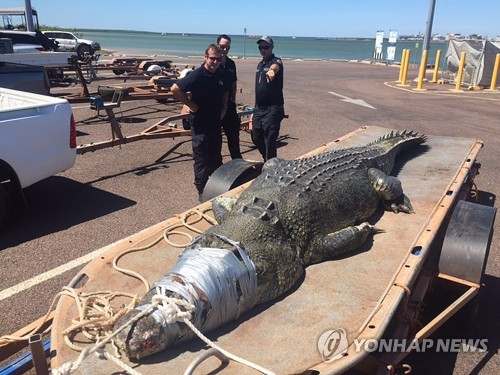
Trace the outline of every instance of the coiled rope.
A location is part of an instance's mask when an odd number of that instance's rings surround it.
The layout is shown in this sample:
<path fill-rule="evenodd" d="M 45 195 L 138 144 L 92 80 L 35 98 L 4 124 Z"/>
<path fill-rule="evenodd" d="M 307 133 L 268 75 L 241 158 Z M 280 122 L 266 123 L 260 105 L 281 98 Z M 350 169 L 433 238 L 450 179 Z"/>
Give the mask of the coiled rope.
<path fill-rule="evenodd" d="M 164 290 L 158 289 L 156 295 L 152 297 L 153 304 L 157 304 L 158 308 L 163 314 L 168 324 L 178 321 L 185 324 L 205 343 L 212 348 L 217 350 L 232 360 L 247 366 L 267 375 L 274 375 L 276 374 L 250 361 L 244 359 L 225 350 L 217 345 L 209 339 L 191 323 L 190 319 L 191 317 L 191 312 L 194 307 L 183 300 L 167 297 Z M 179 307 L 187 309 L 186 311 L 181 311 Z"/>
<path fill-rule="evenodd" d="M 138 302 L 138 296 L 134 294 L 106 291 L 87 293 L 81 293 L 70 287 L 63 287 L 62 291 L 55 296 L 46 315 L 40 325 L 23 337 L 9 336 L 0 336 L 0 346 L 10 342 L 27 340 L 38 331 L 47 320 L 59 298 L 63 296 L 73 298 L 78 312 L 78 317 L 72 320 L 72 325 L 63 331 L 63 339 L 70 348 L 81 353 L 76 360 L 64 363 L 58 368 L 51 371 L 52 375 L 66 375 L 76 371 L 86 358 L 92 354 L 110 360 L 131 375 L 142 375 L 122 361 L 113 340 L 119 333 L 156 308 L 160 310 L 169 324 L 178 321 L 185 324 L 206 344 L 233 360 L 267 375 L 274 375 L 274 373 L 262 367 L 233 354 L 219 347 L 205 336 L 190 322 L 193 306 L 186 301 L 165 296 L 165 291 L 158 289 L 149 307 L 137 314 L 113 332 L 112 329 L 118 320 L 136 306 Z M 201 235 L 202 231 L 193 226 L 203 220 L 215 226 L 216 221 L 206 213 L 211 209 L 207 209 L 202 211 L 192 210 L 185 213 L 180 217 L 181 223 L 170 224 L 163 232 L 162 236 L 144 246 L 126 250 L 115 257 L 112 264 L 116 270 L 126 275 L 139 279 L 144 285 L 147 293 L 150 287 L 146 279 L 138 273 L 118 266 L 118 262 L 124 255 L 148 249 L 154 246 L 162 240 L 174 247 L 185 248 L 193 239 L 189 233 L 175 230 L 183 227 Z M 79 332 L 88 339 L 97 343 L 93 346 L 85 348 L 75 345 L 71 339 Z M 111 305 L 111 301 L 120 297 L 130 298 L 130 302 L 116 311 Z M 189 243 L 175 243 L 168 238 L 173 235 L 180 235 L 189 238 Z M 110 342 L 115 349 L 116 357 L 107 352 L 102 348 Z M 50 326 L 41 334 L 46 334 L 51 330 Z"/>

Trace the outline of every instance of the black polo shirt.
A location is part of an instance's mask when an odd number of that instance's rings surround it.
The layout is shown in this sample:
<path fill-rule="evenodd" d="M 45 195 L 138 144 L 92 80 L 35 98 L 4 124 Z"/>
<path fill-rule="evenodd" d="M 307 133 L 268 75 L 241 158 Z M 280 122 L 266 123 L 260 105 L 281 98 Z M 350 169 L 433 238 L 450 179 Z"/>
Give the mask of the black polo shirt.
<path fill-rule="evenodd" d="M 230 58 L 226 56 L 226 61 L 224 65 L 220 64 L 220 68 L 223 72 L 226 78 L 226 81 L 229 87 L 228 86 L 229 93 L 229 97 L 230 101 L 233 97 L 237 97 L 233 91 L 233 85 L 237 80 L 236 65 L 234 61 Z"/>
<path fill-rule="evenodd" d="M 257 67 L 255 85 L 255 91 L 256 105 L 266 107 L 272 105 L 284 105 L 283 90 L 283 65 L 282 60 L 273 54 L 270 60 L 266 61 L 262 60 Z M 273 64 L 277 64 L 280 68 L 278 73 L 272 82 L 268 83 L 266 77 L 266 73 Z"/>
<path fill-rule="evenodd" d="M 228 86 L 222 73 L 218 68 L 215 73 L 211 73 L 203 65 L 190 73 L 185 77 L 177 81 L 177 85 L 183 92 L 191 92 L 191 100 L 198 105 L 199 109 L 195 114 L 193 126 L 198 127 L 220 128 L 220 120 L 222 105 L 222 100 L 224 92 L 228 91 Z"/>

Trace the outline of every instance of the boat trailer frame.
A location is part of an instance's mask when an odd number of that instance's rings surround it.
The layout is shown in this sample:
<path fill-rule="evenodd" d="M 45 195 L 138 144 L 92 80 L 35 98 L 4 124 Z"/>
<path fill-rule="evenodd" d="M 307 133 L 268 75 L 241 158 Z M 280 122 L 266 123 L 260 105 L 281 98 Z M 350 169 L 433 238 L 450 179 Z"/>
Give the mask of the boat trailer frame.
<path fill-rule="evenodd" d="M 181 114 L 169 116 L 140 132 L 136 134 L 128 136 L 123 136 L 118 120 L 113 111 L 113 107 L 102 107 L 106 112 L 108 116 L 108 121 L 110 121 L 111 129 L 112 139 L 106 141 L 84 144 L 77 146 L 77 154 L 84 154 L 88 152 L 93 152 L 98 150 L 121 145 L 147 139 L 157 139 L 182 137 L 191 135 L 191 130 L 185 129 L 182 125 L 179 127 L 178 121 L 186 118 L 189 114 Z M 240 130 L 248 131 L 250 123 L 250 116 L 253 112 L 253 108 L 245 107 L 238 113 L 241 120 Z"/>

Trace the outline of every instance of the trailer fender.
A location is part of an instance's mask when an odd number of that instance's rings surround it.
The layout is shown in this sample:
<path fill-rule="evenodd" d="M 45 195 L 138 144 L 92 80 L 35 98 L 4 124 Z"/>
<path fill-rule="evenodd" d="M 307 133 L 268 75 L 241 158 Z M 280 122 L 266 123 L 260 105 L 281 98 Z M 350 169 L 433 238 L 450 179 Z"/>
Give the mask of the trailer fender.
<path fill-rule="evenodd" d="M 204 189 L 202 196 L 202 201 L 206 201 L 226 192 L 255 178 L 261 173 L 263 163 L 261 162 L 248 161 L 243 159 L 235 159 L 226 163 L 217 169 L 210 177 Z"/>
<path fill-rule="evenodd" d="M 461 200 L 457 204 L 454 210 L 446 231 L 439 261 L 439 272 L 454 277 L 471 282 L 476 284 L 480 284 L 485 268 L 491 241 L 496 212 L 496 208 Z"/>

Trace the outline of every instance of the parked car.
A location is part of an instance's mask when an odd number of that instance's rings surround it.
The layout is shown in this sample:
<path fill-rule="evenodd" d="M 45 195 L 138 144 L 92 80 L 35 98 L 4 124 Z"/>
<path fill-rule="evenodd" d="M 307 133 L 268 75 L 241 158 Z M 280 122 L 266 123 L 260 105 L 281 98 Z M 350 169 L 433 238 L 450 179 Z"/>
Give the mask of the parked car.
<path fill-rule="evenodd" d="M 12 42 L 13 52 L 16 53 L 39 52 L 40 51 L 57 51 L 58 47 L 56 43 L 40 32 L 38 31 L 34 32 L 11 30 L 0 30 L 0 38 L 5 39 L 3 38 L 10 39 Z"/>
<path fill-rule="evenodd" d="M 84 57 L 85 53 L 94 54 L 94 52 L 101 49 L 100 44 L 91 40 L 83 39 L 74 34 L 70 32 L 64 31 L 43 31 L 44 35 L 58 43 L 60 51 L 75 51 L 78 55 L 81 60 Z"/>

